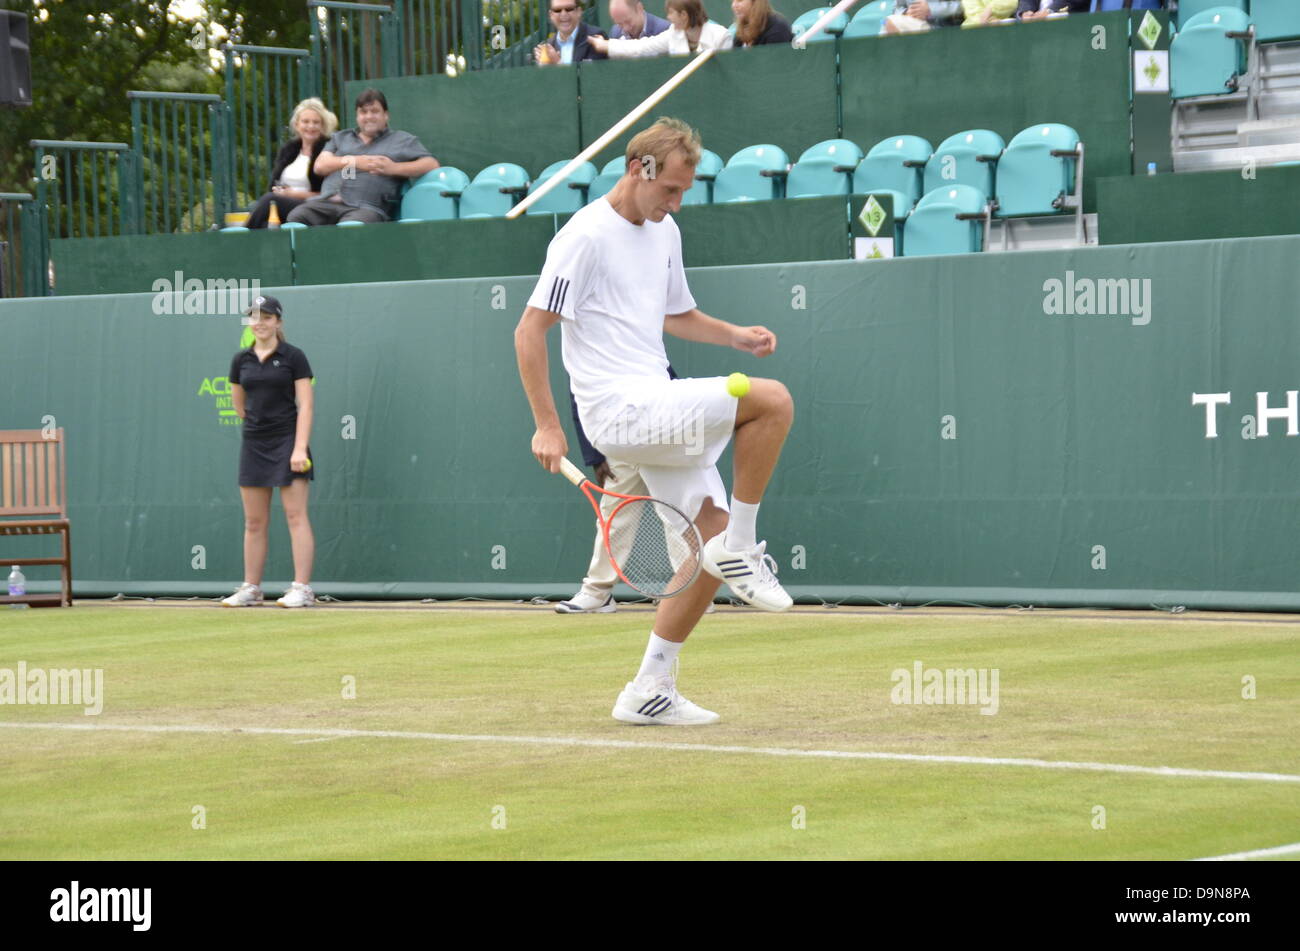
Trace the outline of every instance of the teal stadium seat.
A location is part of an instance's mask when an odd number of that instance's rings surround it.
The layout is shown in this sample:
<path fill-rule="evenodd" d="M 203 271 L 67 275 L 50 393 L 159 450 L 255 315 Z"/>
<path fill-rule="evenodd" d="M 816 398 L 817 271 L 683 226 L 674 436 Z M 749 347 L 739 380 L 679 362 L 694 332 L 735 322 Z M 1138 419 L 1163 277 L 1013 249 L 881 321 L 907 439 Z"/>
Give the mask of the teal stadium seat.
<path fill-rule="evenodd" d="M 855 143 L 844 139 L 830 139 L 817 144 L 804 151 L 790 170 L 786 185 L 786 198 L 796 198 L 848 194 L 853 172 L 862 158 L 862 151 Z"/>
<path fill-rule="evenodd" d="M 1239 77 L 1247 69 L 1247 41 L 1244 37 L 1250 27 L 1249 16 L 1240 10 L 1228 7 L 1216 7 L 1193 16 L 1170 40 L 1171 98 L 1178 99 L 1195 96 L 1222 95 L 1236 91 Z"/>
<path fill-rule="evenodd" d="M 933 150 L 929 141 L 918 136 L 900 135 L 883 140 L 872 147 L 858 166 L 853 177 L 852 193 L 857 194 L 888 194 L 892 197 L 895 220 L 900 222 L 907 218 L 922 193 L 922 173 Z"/>
<path fill-rule="evenodd" d="M 856 12 L 843 32 L 843 38 L 872 37 L 880 35 L 883 27 L 884 21 L 894 11 L 894 3 L 889 0 L 876 0 L 866 4 Z"/>
<path fill-rule="evenodd" d="M 716 153 L 702 148 L 700 161 L 696 164 L 695 177 L 696 183 L 687 193 L 695 192 L 700 182 L 705 183 L 706 191 L 706 201 L 702 202 L 694 199 L 690 203 L 712 203 L 713 197 L 713 186 L 717 176 L 724 166 L 724 162 Z"/>
<path fill-rule="evenodd" d="M 357 220 L 347 220 L 343 221 L 339 221 L 336 226 L 339 227 L 362 227 L 366 225 L 366 222 Z"/>
<path fill-rule="evenodd" d="M 294 230 L 305 229 L 309 226 L 302 222 L 292 221 L 286 221 L 279 226 L 284 230 Z"/>
<path fill-rule="evenodd" d="M 461 194 L 470 181 L 469 176 L 461 170 L 453 167 L 440 167 L 412 181 L 411 186 L 401 197 L 400 221 L 452 220 L 458 217 L 458 201 Z"/>
<path fill-rule="evenodd" d="M 433 183 L 417 184 L 404 194 L 401 201 L 400 220 L 404 222 L 414 222 L 436 220 L 452 220 L 458 217 L 456 203 L 459 192 L 454 192 L 441 185 Z"/>
<path fill-rule="evenodd" d="M 585 162 L 562 183 L 529 207 L 526 214 L 561 214 L 576 211 L 585 204 L 584 196 L 597 175 L 596 167 L 590 162 Z M 569 160 L 562 160 L 551 165 L 542 171 L 533 185 L 534 189 L 544 183 L 568 165 Z"/>
<path fill-rule="evenodd" d="M 970 185 L 950 184 L 927 193 L 917 204 L 907 222 L 906 239 L 903 253 L 905 257 L 979 252 L 983 245 L 983 220 L 987 202 L 984 194 Z"/>
<path fill-rule="evenodd" d="M 769 144 L 761 144 L 744 148 L 733 155 L 717 176 L 713 186 L 713 203 L 717 204 L 748 201 L 776 199 L 782 197 L 781 181 L 787 174 L 789 167 L 788 156 L 780 147 Z"/>
<path fill-rule="evenodd" d="M 250 231 L 250 229 L 244 226 L 227 226 L 221 228 L 219 232 L 226 233 L 246 233 Z"/>
<path fill-rule="evenodd" d="M 460 219 L 503 217 L 513 206 L 517 198 L 526 193 L 528 186 L 528 174 L 521 166 L 511 163 L 496 163 L 481 170 L 464 190 L 460 198 L 459 215 Z"/>
<path fill-rule="evenodd" d="M 996 214 L 1000 217 L 1059 214 L 1070 207 L 1066 199 L 1074 194 L 1076 185 L 1076 169 L 1081 160 L 1082 148 L 1078 133 L 1064 124 L 1046 123 L 1033 126 L 1018 133 L 1007 146 L 998 164 L 996 197 L 998 205 Z"/>
<path fill-rule="evenodd" d="M 588 188 L 587 196 L 589 203 L 607 194 L 624 174 L 626 159 L 624 155 L 619 155 L 607 162 Z"/>
<path fill-rule="evenodd" d="M 961 184 L 972 186 L 986 196 L 994 194 L 997 162 L 1005 146 L 1004 140 L 997 133 L 987 130 L 975 129 L 961 132 L 947 138 L 937 148 L 925 167 L 923 193 L 927 194 L 943 186 Z"/>
<path fill-rule="evenodd" d="M 828 5 L 808 10 L 797 18 L 791 25 L 793 36 L 796 40 L 815 24 L 820 17 L 831 9 Z M 812 38 L 809 42 L 833 41 L 834 37 L 843 33 L 849 22 L 847 14 L 841 12 L 825 28 Z"/>
<path fill-rule="evenodd" d="M 1209 10 L 1221 8 L 1228 8 L 1246 12 L 1250 9 L 1251 4 L 1244 0 L 1179 0 L 1178 9 L 1173 15 L 1174 24 L 1180 29 L 1200 14 Z"/>
<path fill-rule="evenodd" d="M 1258 42 L 1273 42 L 1286 39 L 1300 38 L 1300 3 L 1295 0 L 1253 0 L 1250 11 Z"/>

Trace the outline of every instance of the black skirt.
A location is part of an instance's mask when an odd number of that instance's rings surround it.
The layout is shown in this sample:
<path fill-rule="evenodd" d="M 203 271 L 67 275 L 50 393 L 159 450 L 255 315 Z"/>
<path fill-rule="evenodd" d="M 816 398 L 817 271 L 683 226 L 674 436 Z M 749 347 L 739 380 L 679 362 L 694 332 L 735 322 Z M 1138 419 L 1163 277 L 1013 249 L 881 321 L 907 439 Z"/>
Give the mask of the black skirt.
<path fill-rule="evenodd" d="M 304 473 L 294 472 L 289 468 L 297 432 L 292 430 L 284 434 L 268 435 L 255 435 L 243 434 L 239 471 L 239 486 L 244 487 L 284 487 L 292 484 L 294 479 L 314 480 L 314 468 L 310 468 Z M 312 458 L 309 447 L 307 457 Z"/>

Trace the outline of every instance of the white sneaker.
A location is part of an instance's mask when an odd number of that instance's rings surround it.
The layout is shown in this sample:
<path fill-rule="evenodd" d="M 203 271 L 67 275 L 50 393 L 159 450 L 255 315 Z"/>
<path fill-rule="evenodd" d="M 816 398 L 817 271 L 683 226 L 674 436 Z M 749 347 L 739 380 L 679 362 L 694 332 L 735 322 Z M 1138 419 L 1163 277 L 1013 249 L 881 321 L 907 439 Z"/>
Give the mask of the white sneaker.
<path fill-rule="evenodd" d="M 591 595 L 584 590 L 580 592 L 570 600 L 557 603 L 554 609 L 556 613 L 566 614 L 579 613 L 611 613 L 617 611 L 617 605 L 612 595 Z"/>
<path fill-rule="evenodd" d="M 260 587 L 245 582 L 230 596 L 220 602 L 223 606 L 232 607 L 257 606 L 262 604 L 264 599 L 263 593 Z"/>
<path fill-rule="evenodd" d="M 778 612 L 788 610 L 794 602 L 777 580 L 775 560 L 765 552 L 766 541 L 761 542 L 752 548 L 740 551 L 729 551 L 725 545 L 725 531 L 713 537 L 704 547 L 702 566 L 713 577 L 726 582 L 735 596 L 748 604 L 766 611 Z"/>
<path fill-rule="evenodd" d="M 691 726 L 711 724 L 720 720 L 719 714 L 704 709 L 678 694 L 673 679 L 656 680 L 649 675 L 644 675 L 627 684 L 620 694 L 612 711 L 612 716 L 619 721 L 641 725 L 666 725 Z"/>
<path fill-rule="evenodd" d="M 316 599 L 313 591 L 310 586 L 293 582 L 289 589 L 276 603 L 280 606 L 286 608 L 295 608 L 311 606 L 315 604 Z"/>

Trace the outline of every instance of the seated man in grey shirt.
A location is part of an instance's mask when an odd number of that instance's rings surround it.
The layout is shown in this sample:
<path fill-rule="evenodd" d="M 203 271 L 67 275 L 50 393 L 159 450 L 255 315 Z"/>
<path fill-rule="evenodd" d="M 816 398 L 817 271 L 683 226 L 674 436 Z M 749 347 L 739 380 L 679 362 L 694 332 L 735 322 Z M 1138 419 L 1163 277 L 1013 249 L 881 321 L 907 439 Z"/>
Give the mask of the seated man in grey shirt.
<path fill-rule="evenodd" d="M 366 89 L 356 99 L 356 129 L 340 129 L 331 138 L 315 161 L 313 170 L 324 179 L 319 197 L 304 202 L 289 214 L 287 220 L 314 226 L 336 224 L 342 221 L 380 222 L 390 220 L 390 211 L 398 199 L 403 180 L 418 177 L 439 167 L 439 163 L 414 135 L 387 127 L 389 116 L 386 99 L 380 90 Z"/>

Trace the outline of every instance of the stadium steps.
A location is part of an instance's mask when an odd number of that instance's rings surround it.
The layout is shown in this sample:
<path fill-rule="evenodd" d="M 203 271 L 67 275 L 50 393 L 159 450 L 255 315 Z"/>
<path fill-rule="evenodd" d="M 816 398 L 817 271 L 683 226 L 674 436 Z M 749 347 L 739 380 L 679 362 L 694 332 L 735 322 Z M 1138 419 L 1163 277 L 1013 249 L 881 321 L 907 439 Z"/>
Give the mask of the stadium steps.
<path fill-rule="evenodd" d="M 1175 172 L 1185 172 L 1240 168 L 1250 159 L 1260 166 L 1300 160 L 1300 42 L 1281 42 L 1257 45 L 1247 88 L 1239 92 L 1218 96 L 1188 98 L 1175 104 L 1172 119 L 1172 145 Z"/>

